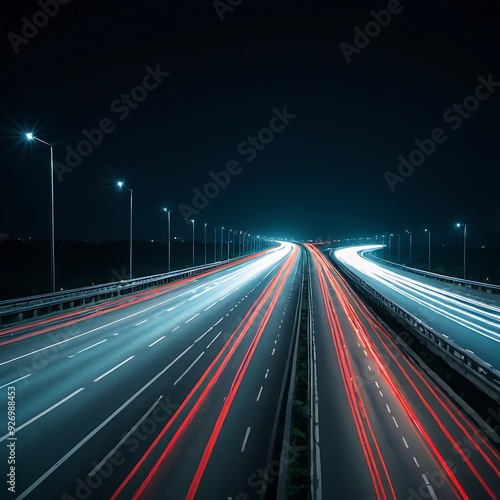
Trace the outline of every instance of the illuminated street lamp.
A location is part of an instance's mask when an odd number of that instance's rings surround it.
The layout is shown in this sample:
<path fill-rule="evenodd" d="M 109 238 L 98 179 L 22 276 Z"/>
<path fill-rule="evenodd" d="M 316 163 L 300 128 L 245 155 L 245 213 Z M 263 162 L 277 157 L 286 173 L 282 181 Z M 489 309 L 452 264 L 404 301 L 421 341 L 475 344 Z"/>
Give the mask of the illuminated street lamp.
<path fill-rule="evenodd" d="M 230 238 L 229 233 L 233 232 L 232 231 L 232 229 L 230 229 L 228 230 L 227 247 L 227 260 L 229 260 L 229 252 Z"/>
<path fill-rule="evenodd" d="M 195 265 L 195 259 L 194 242 L 194 238 L 195 224 L 195 220 L 193 219 L 191 219 L 192 225 L 192 254 L 193 268 Z"/>
<path fill-rule="evenodd" d="M 392 259 L 392 239 L 394 236 L 391 232 L 389 235 L 389 259 Z"/>
<path fill-rule="evenodd" d="M 223 233 L 224 227 L 221 227 L 221 239 L 220 246 L 221 254 L 221 258 L 220 256 L 221 262 L 223 259 Z"/>
<path fill-rule="evenodd" d="M 401 234 L 398 234 L 398 265 L 400 262 L 400 254 L 401 238 Z"/>
<path fill-rule="evenodd" d="M 51 290 L 53 294 L 55 291 L 55 233 L 54 210 L 54 161 L 53 148 L 52 144 L 46 142 L 33 135 L 33 133 L 26 133 L 26 138 L 30 141 L 37 141 L 41 143 L 50 147 L 51 175 L 51 227 L 50 248 L 51 270 Z"/>
<path fill-rule="evenodd" d="M 409 238 L 410 252 L 410 266 L 412 263 L 412 232 L 408 230 L 405 230 L 405 232 L 409 234 Z"/>
<path fill-rule="evenodd" d="M 241 250 L 242 252 L 241 243 L 241 238 L 243 233 L 240 229 L 239 236 L 239 255 L 241 258 Z"/>
<path fill-rule="evenodd" d="M 466 277 L 466 250 L 467 230 L 467 224 L 457 223 L 456 226 L 458 228 L 464 227 L 464 231 L 463 256 L 463 278 L 465 281 Z"/>
<path fill-rule="evenodd" d="M 214 264 L 216 261 L 216 255 L 217 243 L 216 239 L 217 233 L 217 226 L 215 226 L 214 229 Z"/>
<path fill-rule="evenodd" d="M 166 209 L 168 208 L 163 208 L 163 212 L 167 213 L 168 227 L 168 272 L 172 271 L 171 270 L 171 233 L 170 216 L 171 210 Z"/>
<path fill-rule="evenodd" d="M 429 229 L 425 229 L 425 233 L 426 231 L 428 234 L 428 267 L 429 273 L 431 270 L 431 232 Z"/>
<path fill-rule="evenodd" d="M 130 193 L 130 239 L 129 262 L 129 278 L 132 279 L 133 273 L 132 271 L 133 247 L 132 243 L 133 239 L 133 190 L 124 185 L 124 182 L 120 181 L 117 184 L 120 189 L 127 189 Z"/>

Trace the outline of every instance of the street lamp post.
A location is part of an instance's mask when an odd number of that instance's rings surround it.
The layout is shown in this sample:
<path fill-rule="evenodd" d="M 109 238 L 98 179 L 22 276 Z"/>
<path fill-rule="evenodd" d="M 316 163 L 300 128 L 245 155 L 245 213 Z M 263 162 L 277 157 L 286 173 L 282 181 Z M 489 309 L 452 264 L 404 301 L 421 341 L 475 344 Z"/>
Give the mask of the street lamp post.
<path fill-rule="evenodd" d="M 221 262 L 223 259 L 223 233 L 224 227 L 221 227 L 221 240 L 220 244 L 221 248 L 220 247 L 221 255 Z"/>
<path fill-rule="evenodd" d="M 217 226 L 215 226 L 214 229 L 214 264 L 216 261 L 216 255 L 217 243 L 216 239 L 217 233 Z"/>
<path fill-rule="evenodd" d="M 389 235 L 389 260 L 392 259 L 392 239 L 394 235 L 391 232 Z"/>
<path fill-rule="evenodd" d="M 429 273 L 431 270 L 431 232 L 429 229 L 425 229 L 425 233 L 426 231 L 428 234 L 428 267 Z"/>
<path fill-rule="evenodd" d="M 168 208 L 163 208 L 163 212 L 167 213 L 168 229 L 168 272 L 172 271 L 171 270 L 171 233 L 170 216 L 171 210 L 166 209 Z"/>
<path fill-rule="evenodd" d="M 195 259 L 194 242 L 194 236 L 195 224 L 195 220 L 193 219 L 191 219 L 192 225 L 192 267 L 196 266 L 195 265 Z"/>
<path fill-rule="evenodd" d="M 400 262 L 400 250 L 401 238 L 401 234 L 398 234 L 398 265 Z"/>
<path fill-rule="evenodd" d="M 228 230 L 227 245 L 227 259 L 228 261 L 230 257 L 229 253 L 230 239 L 229 233 L 233 232 L 232 231 L 232 229 L 230 229 Z"/>
<path fill-rule="evenodd" d="M 409 234 L 409 238 L 410 252 L 410 260 L 409 262 L 411 266 L 412 262 L 412 232 L 408 230 L 405 230 L 405 232 Z"/>
<path fill-rule="evenodd" d="M 207 223 L 204 223 L 204 244 L 205 262 L 205 266 L 207 263 L 207 238 L 206 234 L 207 230 Z"/>
<path fill-rule="evenodd" d="M 466 277 L 466 253 L 467 229 L 467 225 L 465 224 L 457 223 L 456 226 L 458 228 L 463 227 L 464 229 L 464 233 L 463 253 L 463 278 L 465 281 Z"/>
<path fill-rule="evenodd" d="M 26 138 L 31 141 L 35 140 L 41 143 L 50 147 L 51 175 L 51 235 L 50 239 L 51 279 L 51 290 L 53 294 L 55 291 L 55 228 L 54 205 L 54 161 L 53 148 L 52 144 L 46 142 L 33 135 L 32 133 L 27 133 Z"/>
<path fill-rule="evenodd" d="M 232 244 L 233 249 L 232 247 L 232 254 L 234 259 L 235 257 L 235 233 L 233 230 L 233 237 L 232 241 L 233 245 Z M 237 235 L 237 230 L 236 233 Z"/>
<path fill-rule="evenodd" d="M 241 240 L 242 232 L 240 229 L 239 236 L 239 255 L 241 258 Z"/>
<path fill-rule="evenodd" d="M 124 182 L 120 181 L 117 184 L 120 189 L 127 189 L 130 193 L 130 239 L 129 262 L 129 278 L 132 279 L 133 275 L 132 262 L 133 264 L 133 243 L 132 245 L 133 237 L 133 190 L 124 185 Z"/>

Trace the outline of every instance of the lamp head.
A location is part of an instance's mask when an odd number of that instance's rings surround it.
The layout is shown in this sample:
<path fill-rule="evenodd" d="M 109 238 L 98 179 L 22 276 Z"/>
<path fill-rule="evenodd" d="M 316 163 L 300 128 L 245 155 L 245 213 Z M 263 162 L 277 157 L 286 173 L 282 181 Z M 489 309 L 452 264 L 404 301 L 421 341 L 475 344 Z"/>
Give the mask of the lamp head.
<path fill-rule="evenodd" d="M 31 133 L 26 133 L 26 138 L 29 140 L 34 140 L 34 137 L 32 133 L 30 132 Z"/>

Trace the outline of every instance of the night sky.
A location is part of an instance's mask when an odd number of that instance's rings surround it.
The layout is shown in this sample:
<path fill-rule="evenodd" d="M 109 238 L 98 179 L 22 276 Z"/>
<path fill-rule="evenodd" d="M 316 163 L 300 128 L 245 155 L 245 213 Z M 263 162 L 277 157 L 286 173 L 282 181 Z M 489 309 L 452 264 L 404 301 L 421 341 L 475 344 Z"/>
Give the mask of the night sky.
<path fill-rule="evenodd" d="M 128 239 L 128 192 L 116 189 L 116 182 L 123 179 L 134 191 L 135 238 L 165 240 L 167 222 L 162 206 L 172 209 L 172 234 L 190 238 L 191 225 L 184 220 L 194 217 L 199 239 L 206 221 L 212 234 L 215 224 L 257 234 L 298 238 L 337 238 L 413 230 L 424 238 L 423 228 L 432 227 L 434 237 L 459 243 L 460 232 L 452 227 L 457 220 L 470 224 L 470 241 L 479 244 L 500 243 L 499 177 L 500 141 L 500 18 L 496 1 L 454 2 L 380 1 L 346 2 L 236 0 L 103 2 L 97 8 L 86 2 L 65 0 L 53 17 L 44 18 L 41 1 L 9 2 L 1 17 L 3 43 L 0 139 L 1 170 L 0 231 L 12 237 L 48 238 L 50 218 L 50 150 L 42 144 L 24 140 L 25 131 L 53 144 L 57 176 L 55 181 L 56 239 L 91 240 Z M 412 173 L 396 178 L 391 189 L 384 173 L 398 174 L 399 154 L 406 159 L 417 147 L 414 141 L 427 139 L 440 127 L 440 142 Z M 234 176 L 202 209 L 189 214 L 195 190 L 215 192 L 210 172 L 225 170 L 229 164 Z M 369 25 L 372 37 L 361 34 L 375 12 L 390 8 L 396 12 Z M 69 171 L 68 149 L 79 149 L 88 154 Z M 98 145 L 82 146 L 85 134 L 102 125 L 107 133 L 92 135 Z M 453 106 L 464 102 L 475 109 L 460 116 Z M 480 89 L 481 100 L 472 97 L 483 78 L 491 90 Z M 35 21 L 41 25 L 35 35 L 28 23 Z"/>

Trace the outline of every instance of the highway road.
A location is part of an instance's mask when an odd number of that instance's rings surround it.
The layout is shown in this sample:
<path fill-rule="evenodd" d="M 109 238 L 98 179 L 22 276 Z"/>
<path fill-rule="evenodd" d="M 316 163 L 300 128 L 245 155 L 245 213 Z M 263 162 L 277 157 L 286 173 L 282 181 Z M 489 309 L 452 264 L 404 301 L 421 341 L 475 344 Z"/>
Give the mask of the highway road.
<path fill-rule="evenodd" d="M 405 356 L 393 340 L 326 257 L 314 246 L 308 245 L 311 292 L 311 365 L 313 402 L 311 456 L 312 483 L 310 495 L 314 498 L 347 498 L 470 499 L 497 498 L 500 490 L 500 453 L 461 411 L 428 378 L 414 361 Z"/>
<path fill-rule="evenodd" d="M 460 346 L 472 352 L 495 368 L 500 370 L 500 305 L 492 298 L 488 301 L 475 296 L 472 290 L 468 293 L 459 292 L 453 287 L 422 276 L 392 270 L 363 256 L 363 251 L 374 247 L 350 247 L 332 251 L 333 257 L 359 276 L 379 292 L 420 319 L 436 331 L 447 336 Z"/>
<path fill-rule="evenodd" d="M 125 498 L 255 498 L 265 489 L 259 472 L 267 467 L 276 428 L 292 345 L 297 328 L 303 262 L 302 251 L 297 245 L 283 244 L 279 247 L 197 276 L 77 312 L 69 313 L 0 332 L 0 397 L 5 410 L 0 413 L 1 462 L 5 474 L 10 446 L 14 448 L 15 498 L 53 499 Z M 9 435 L 7 405 L 10 394 L 14 394 L 15 434 Z"/>

